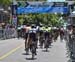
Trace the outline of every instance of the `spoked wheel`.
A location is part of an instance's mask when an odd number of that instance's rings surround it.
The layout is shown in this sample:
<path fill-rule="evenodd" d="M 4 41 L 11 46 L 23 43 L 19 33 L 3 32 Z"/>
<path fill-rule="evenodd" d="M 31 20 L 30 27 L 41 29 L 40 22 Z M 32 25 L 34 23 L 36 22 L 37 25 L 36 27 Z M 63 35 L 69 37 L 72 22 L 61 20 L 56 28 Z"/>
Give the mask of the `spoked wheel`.
<path fill-rule="evenodd" d="M 48 42 L 45 43 L 46 53 L 48 50 L 48 46 L 49 48 Z"/>
<path fill-rule="evenodd" d="M 32 59 L 34 59 L 35 53 L 35 46 L 33 45 L 31 49 L 32 57 Z"/>
<path fill-rule="evenodd" d="M 46 47 L 46 53 L 48 51 L 48 47 Z"/>
<path fill-rule="evenodd" d="M 29 48 L 24 49 L 26 50 L 26 55 L 29 55 Z"/>
<path fill-rule="evenodd" d="M 63 41 L 64 37 L 64 35 L 60 35 L 60 40 Z"/>

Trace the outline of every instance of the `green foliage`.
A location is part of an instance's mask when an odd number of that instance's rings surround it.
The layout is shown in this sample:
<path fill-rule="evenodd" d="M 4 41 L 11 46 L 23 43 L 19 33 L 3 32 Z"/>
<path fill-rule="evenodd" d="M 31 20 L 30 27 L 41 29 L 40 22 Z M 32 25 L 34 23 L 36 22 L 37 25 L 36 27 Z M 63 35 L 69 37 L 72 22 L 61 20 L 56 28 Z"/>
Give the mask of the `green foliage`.
<path fill-rule="evenodd" d="M 26 14 L 26 18 L 24 14 L 23 17 L 20 18 L 25 18 L 24 21 L 24 23 L 38 23 L 51 26 L 60 26 L 61 25 L 61 21 L 60 23 L 59 19 L 61 15 L 59 14 Z M 22 23 L 22 22 L 21 21 L 21 23 Z"/>
<path fill-rule="evenodd" d="M 3 5 L 8 5 L 13 1 L 11 0 L 0 0 L 0 4 Z"/>

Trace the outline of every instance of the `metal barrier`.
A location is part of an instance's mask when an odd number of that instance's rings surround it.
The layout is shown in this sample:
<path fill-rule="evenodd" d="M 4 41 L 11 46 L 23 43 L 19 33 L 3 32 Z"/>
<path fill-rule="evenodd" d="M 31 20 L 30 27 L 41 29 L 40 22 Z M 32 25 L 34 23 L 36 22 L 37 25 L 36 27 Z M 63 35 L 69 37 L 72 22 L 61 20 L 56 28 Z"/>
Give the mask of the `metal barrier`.
<path fill-rule="evenodd" d="M 66 43 L 68 56 L 69 57 L 71 61 L 69 62 L 73 62 L 74 61 L 75 62 L 75 36 L 73 37 L 70 36 L 72 35 L 68 35 L 68 41 Z"/>
<path fill-rule="evenodd" d="M 0 39 L 4 38 L 3 37 L 3 29 L 0 29 Z"/>
<path fill-rule="evenodd" d="M 5 39 L 16 38 L 17 36 L 17 30 L 12 28 L 10 29 L 0 29 L 0 39 Z"/>

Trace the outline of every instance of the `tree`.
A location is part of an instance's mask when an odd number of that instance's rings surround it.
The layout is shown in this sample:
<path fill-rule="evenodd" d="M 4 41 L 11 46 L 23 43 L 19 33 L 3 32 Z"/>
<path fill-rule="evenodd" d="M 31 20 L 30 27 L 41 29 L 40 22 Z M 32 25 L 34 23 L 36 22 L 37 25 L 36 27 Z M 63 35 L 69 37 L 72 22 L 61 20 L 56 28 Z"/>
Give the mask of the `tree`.
<path fill-rule="evenodd" d="M 13 1 L 11 0 L 0 0 L 0 5 L 2 5 L 6 6 L 11 5 L 9 4 Z"/>
<path fill-rule="evenodd" d="M 29 14 L 25 15 L 28 17 L 22 16 L 26 18 L 25 22 L 28 23 L 33 23 L 40 24 L 40 23 L 44 25 L 55 26 L 60 26 L 61 25 L 61 21 L 59 21 L 59 18 L 62 16 L 59 14 L 50 14 L 46 13 L 48 14 Z"/>

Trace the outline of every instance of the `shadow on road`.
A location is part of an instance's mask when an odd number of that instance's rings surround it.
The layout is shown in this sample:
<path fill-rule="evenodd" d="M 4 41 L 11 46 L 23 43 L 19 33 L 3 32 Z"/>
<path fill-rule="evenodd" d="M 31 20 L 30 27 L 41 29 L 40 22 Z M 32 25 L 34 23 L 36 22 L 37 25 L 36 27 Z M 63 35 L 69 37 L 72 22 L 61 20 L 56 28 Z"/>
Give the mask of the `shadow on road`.
<path fill-rule="evenodd" d="M 34 58 L 26 58 L 26 60 L 36 60 L 37 58 L 32 59 Z"/>
<path fill-rule="evenodd" d="M 24 55 L 29 55 L 31 54 L 23 53 L 21 54 Z"/>
<path fill-rule="evenodd" d="M 42 52 L 51 52 L 49 50 L 45 51 L 47 50 L 42 50 Z"/>

